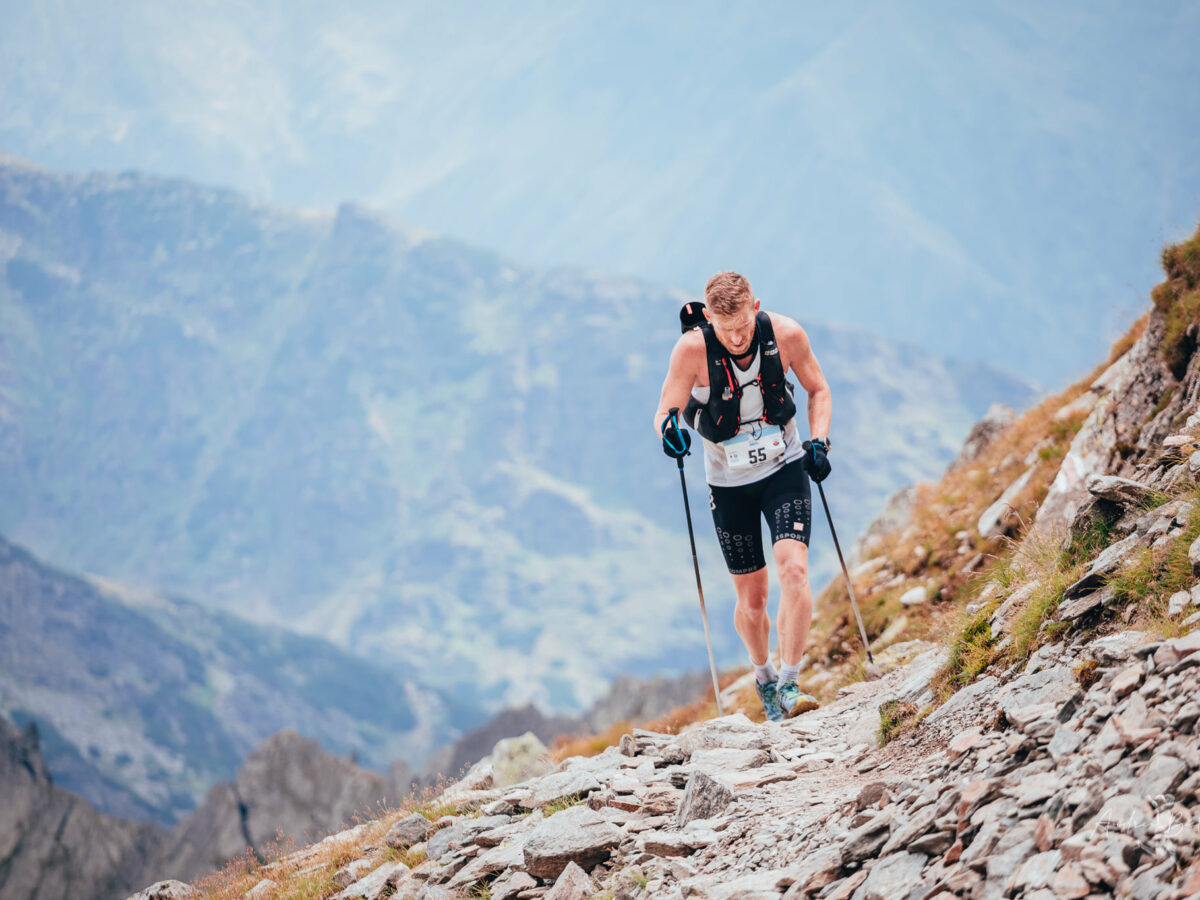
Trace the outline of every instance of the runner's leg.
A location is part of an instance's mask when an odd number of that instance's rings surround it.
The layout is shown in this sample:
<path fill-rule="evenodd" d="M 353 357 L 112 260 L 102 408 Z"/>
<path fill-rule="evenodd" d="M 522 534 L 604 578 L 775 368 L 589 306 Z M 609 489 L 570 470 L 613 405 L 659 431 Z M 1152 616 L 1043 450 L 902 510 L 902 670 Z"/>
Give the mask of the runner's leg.
<path fill-rule="evenodd" d="M 764 665 L 769 656 L 770 619 L 767 610 L 768 578 L 762 543 L 761 512 L 761 485 L 753 484 L 739 487 L 709 487 L 709 499 L 719 543 L 734 584 L 737 600 L 735 612 L 735 627 L 755 665 Z"/>
<path fill-rule="evenodd" d="M 771 532 L 780 585 L 781 596 L 778 624 L 782 666 L 781 680 L 788 680 L 800 662 L 808 636 L 812 615 L 812 596 L 808 576 L 808 542 L 811 525 L 811 501 L 809 481 L 800 459 L 788 464 L 769 479 L 762 500 L 762 511 L 766 515 Z"/>
<path fill-rule="evenodd" d="M 757 667 L 767 663 L 769 656 L 770 621 L 767 607 L 768 585 L 767 571 L 765 567 L 751 574 L 732 575 L 737 597 L 735 613 L 735 627 L 746 647 L 752 661 Z"/>
<path fill-rule="evenodd" d="M 781 597 L 778 618 L 782 665 L 785 670 L 792 670 L 799 665 L 807 641 L 812 619 L 812 598 L 808 575 L 808 547 L 798 540 L 781 540 L 772 545 L 780 581 Z"/>

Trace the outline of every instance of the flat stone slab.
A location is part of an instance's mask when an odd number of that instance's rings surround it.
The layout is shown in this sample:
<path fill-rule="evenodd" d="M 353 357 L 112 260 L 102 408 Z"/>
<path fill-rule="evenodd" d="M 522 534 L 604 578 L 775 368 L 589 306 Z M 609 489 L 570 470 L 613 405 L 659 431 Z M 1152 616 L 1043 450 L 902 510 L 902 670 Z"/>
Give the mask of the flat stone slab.
<path fill-rule="evenodd" d="M 524 869 L 538 878 L 556 879 L 569 862 L 574 861 L 586 870 L 608 858 L 612 849 L 620 843 L 623 837 L 621 830 L 592 810 L 581 805 L 558 812 L 540 822 L 523 846 Z"/>
<path fill-rule="evenodd" d="M 711 773 L 721 771 L 737 771 L 755 768 L 765 765 L 771 760 L 769 754 L 762 750 L 754 749 L 738 749 L 721 747 L 694 751 L 690 764 L 693 768 Z"/>
<path fill-rule="evenodd" d="M 601 789 L 601 784 L 594 774 L 584 771 L 570 771 L 548 775 L 534 782 L 532 791 L 520 801 L 522 806 L 532 809 L 551 804 L 570 797 L 582 797 Z"/>

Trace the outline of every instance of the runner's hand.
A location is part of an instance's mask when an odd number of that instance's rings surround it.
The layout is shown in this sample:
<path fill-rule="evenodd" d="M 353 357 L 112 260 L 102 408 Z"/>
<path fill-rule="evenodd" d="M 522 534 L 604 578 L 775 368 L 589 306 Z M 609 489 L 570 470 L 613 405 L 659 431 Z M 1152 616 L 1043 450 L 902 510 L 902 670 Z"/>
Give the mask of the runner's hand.
<path fill-rule="evenodd" d="M 678 425 L 678 408 L 671 408 L 668 416 L 661 425 L 663 452 L 671 458 L 678 459 L 690 454 L 691 437 L 689 432 Z"/>
<path fill-rule="evenodd" d="M 812 480 L 819 483 L 829 476 L 831 468 L 827 455 L 827 447 L 823 441 L 817 439 L 810 441 L 805 441 L 802 445 L 805 451 L 804 462 L 805 467 Z"/>

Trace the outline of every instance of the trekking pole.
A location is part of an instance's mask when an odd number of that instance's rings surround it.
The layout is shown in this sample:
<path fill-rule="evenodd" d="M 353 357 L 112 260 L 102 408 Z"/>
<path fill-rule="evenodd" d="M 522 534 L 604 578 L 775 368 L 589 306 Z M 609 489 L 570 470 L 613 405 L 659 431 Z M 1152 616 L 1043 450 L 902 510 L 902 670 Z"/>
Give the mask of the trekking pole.
<path fill-rule="evenodd" d="M 852 582 L 845 562 L 840 547 L 826 497 L 821 482 L 816 482 L 820 494 L 839 560 L 841 564 L 850 598 L 860 633 L 867 655 L 869 665 L 875 667 L 864 625 L 854 593 Z"/>
<path fill-rule="evenodd" d="M 679 456 L 677 460 L 682 490 L 697 587 L 704 629 L 717 708 L 719 716 L 723 716 L 723 712 L 713 651 L 701 581 L 696 550 L 685 477 L 683 457 Z"/>

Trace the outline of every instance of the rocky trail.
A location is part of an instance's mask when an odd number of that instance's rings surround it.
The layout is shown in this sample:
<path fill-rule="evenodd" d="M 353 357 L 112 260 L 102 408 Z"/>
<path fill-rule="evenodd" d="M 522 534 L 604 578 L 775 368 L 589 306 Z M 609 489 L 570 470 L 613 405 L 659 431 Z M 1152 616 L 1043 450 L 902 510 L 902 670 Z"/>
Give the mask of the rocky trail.
<path fill-rule="evenodd" d="M 492 760 L 485 760 L 438 799 L 465 810 L 432 822 L 417 813 L 401 820 L 334 878 L 345 883 L 336 900 L 489 896 L 494 900 L 545 898 L 854 898 L 1085 898 L 1090 897 L 1181 898 L 1200 895 L 1200 864 L 1193 863 L 1199 834 L 1200 740 L 1193 730 L 1200 715 L 1200 631 L 1162 643 L 1140 632 L 1120 632 L 1090 641 L 1044 647 L 1007 681 L 988 675 L 935 710 L 909 735 L 876 747 L 880 704 L 890 699 L 922 703 L 946 651 L 933 648 L 877 681 L 849 684 L 835 702 L 784 723 L 754 723 L 739 714 L 706 721 L 676 736 L 639 731 L 596 757 L 570 757 L 555 772 L 508 786 L 497 786 Z M 294 870 L 319 853 L 320 845 L 275 863 L 277 871 Z M 185 887 L 163 884 L 138 897 L 191 896 Z M 271 866 L 247 897 L 274 897 Z M 326 846 L 359 837 L 366 825 L 323 841 Z M 409 868 L 389 848 L 424 860 Z M 1094 679 L 1085 691 L 1076 670 Z"/>

